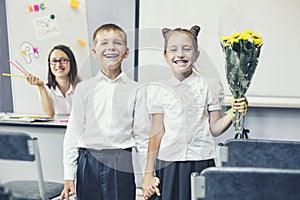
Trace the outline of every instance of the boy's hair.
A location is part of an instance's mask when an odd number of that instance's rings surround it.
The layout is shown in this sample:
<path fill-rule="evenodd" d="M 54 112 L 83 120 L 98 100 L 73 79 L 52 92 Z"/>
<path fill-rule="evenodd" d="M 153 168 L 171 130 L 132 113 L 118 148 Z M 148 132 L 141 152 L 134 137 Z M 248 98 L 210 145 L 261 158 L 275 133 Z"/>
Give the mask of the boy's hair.
<path fill-rule="evenodd" d="M 195 25 L 189 30 L 180 28 L 172 29 L 174 30 L 167 28 L 163 28 L 162 31 L 163 36 L 165 40 L 164 45 L 164 53 L 166 53 L 167 45 L 169 39 L 173 32 L 179 32 L 184 33 L 188 35 L 192 38 L 193 46 L 195 49 L 196 52 L 198 49 L 198 44 L 197 39 L 198 33 L 199 33 L 201 28 L 199 26 Z"/>
<path fill-rule="evenodd" d="M 94 45 L 98 42 L 97 39 L 96 40 L 98 34 L 105 31 L 113 31 L 119 33 L 121 33 L 124 37 L 125 46 L 127 47 L 127 37 L 125 32 L 122 28 L 115 24 L 105 24 L 103 25 L 96 29 L 96 30 L 93 35 L 93 39 Z"/>
<path fill-rule="evenodd" d="M 78 71 L 77 70 L 77 65 L 75 57 L 73 53 L 70 48 L 64 45 L 58 45 L 54 47 L 53 48 L 49 53 L 48 58 L 48 83 L 46 84 L 49 88 L 53 87 L 55 89 L 58 84 L 53 73 L 52 74 L 50 63 L 50 57 L 53 51 L 56 50 L 60 50 L 64 52 L 68 57 L 70 60 L 70 70 L 68 76 L 71 85 L 76 85 L 79 80 L 80 80 L 78 76 L 77 75 Z"/>

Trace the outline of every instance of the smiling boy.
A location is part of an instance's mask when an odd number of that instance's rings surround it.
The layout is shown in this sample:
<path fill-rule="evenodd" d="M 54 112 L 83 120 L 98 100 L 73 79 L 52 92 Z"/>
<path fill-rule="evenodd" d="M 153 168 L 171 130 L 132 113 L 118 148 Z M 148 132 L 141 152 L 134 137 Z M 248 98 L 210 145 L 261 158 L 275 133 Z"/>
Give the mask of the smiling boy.
<path fill-rule="evenodd" d="M 69 200 L 69 191 L 72 195 L 76 195 L 78 200 L 103 199 L 126 200 L 135 199 L 135 182 L 132 163 L 131 147 L 136 147 L 141 152 L 147 152 L 147 140 L 148 130 L 150 126 L 149 117 L 146 110 L 144 93 L 138 83 L 128 78 L 121 68 L 122 60 L 128 57 L 129 50 L 127 47 L 127 40 L 125 32 L 118 26 L 114 24 L 105 24 L 97 29 L 93 36 L 94 47 L 92 51 L 93 56 L 98 60 L 100 66 L 100 70 L 96 76 L 86 81 L 81 82 L 75 90 L 74 103 L 64 140 L 64 171 L 65 187 L 61 195 L 61 199 L 65 198 Z M 75 189 L 75 179 L 76 181 L 76 192 Z"/>

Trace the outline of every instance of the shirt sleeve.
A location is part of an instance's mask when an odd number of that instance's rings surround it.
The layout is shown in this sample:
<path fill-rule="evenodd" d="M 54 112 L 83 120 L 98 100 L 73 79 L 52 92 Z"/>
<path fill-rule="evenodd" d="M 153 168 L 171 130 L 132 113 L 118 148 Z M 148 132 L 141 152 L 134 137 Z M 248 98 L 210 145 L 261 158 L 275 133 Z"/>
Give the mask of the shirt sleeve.
<path fill-rule="evenodd" d="M 85 126 L 85 109 L 84 92 L 83 88 L 81 88 L 79 84 L 75 90 L 73 101 L 73 105 L 71 113 L 69 119 L 64 139 L 63 146 L 63 152 L 64 174 L 64 180 L 75 180 L 76 178 L 77 163 L 78 153 L 78 147 L 80 143 L 79 136 L 83 131 Z"/>
<path fill-rule="evenodd" d="M 225 95 L 224 96 L 224 91 L 223 86 L 220 80 L 215 78 L 209 78 L 207 79 L 208 85 L 208 111 L 210 111 L 221 110 Z"/>
<path fill-rule="evenodd" d="M 135 139 L 136 143 L 137 152 L 143 152 L 147 153 L 148 147 L 148 139 L 150 131 L 151 124 L 150 120 L 150 116 L 148 113 L 146 103 L 147 95 L 146 90 L 147 86 L 140 86 L 136 91 L 136 95 L 134 112 L 133 129 L 133 135 Z"/>
<path fill-rule="evenodd" d="M 165 112 L 163 110 L 163 105 L 162 107 L 161 102 L 160 95 L 159 95 L 162 91 L 162 89 L 159 83 L 151 83 L 148 88 L 147 93 L 147 107 L 149 114 L 154 114 L 161 113 Z"/>
<path fill-rule="evenodd" d="M 148 114 L 146 102 L 147 97 L 146 90 L 147 86 L 140 86 L 136 91 L 136 95 L 134 112 L 133 123 L 133 136 L 135 140 L 136 146 L 135 145 L 136 153 L 137 154 L 133 154 L 134 158 L 134 160 L 138 162 L 140 167 L 134 166 L 138 169 L 144 170 L 146 166 L 147 155 L 148 149 L 148 144 L 151 125 L 150 115 Z"/>

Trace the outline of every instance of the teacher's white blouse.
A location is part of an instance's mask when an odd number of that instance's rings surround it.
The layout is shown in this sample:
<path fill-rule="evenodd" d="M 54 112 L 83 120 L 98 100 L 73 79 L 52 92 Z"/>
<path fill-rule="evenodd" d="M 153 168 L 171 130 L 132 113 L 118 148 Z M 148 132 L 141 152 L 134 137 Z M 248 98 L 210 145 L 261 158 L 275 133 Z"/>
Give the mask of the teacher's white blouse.
<path fill-rule="evenodd" d="M 55 111 L 55 114 L 64 115 L 69 115 L 71 111 L 72 107 L 72 100 L 74 93 L 74 89 L 71 84 L 68 91 L 67 91 L 65 96 L 63 96 L 63 95 L 58 87 L 57 86 L 55 90 L 54 88 L 49 89 L 49 88 L 46 84 L 45 87 L 47 91 L 49 96 L 52 98 Z"/>

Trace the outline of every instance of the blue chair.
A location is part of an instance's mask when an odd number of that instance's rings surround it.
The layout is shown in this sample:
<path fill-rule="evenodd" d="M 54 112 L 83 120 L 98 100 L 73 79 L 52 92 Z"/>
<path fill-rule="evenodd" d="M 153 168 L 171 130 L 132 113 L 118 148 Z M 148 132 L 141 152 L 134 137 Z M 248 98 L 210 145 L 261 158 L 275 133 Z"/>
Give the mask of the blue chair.
<path fill-rule="evenodd" d="M 290 169 L 300 169 L 300 161 L 299 157 L 300 153 L 300 142 L 292 141 L 266 140 L 254 139 L 230 139 L 225 142 L 222 146 L 219 146 L 220 154 L 219 152 L 220 162 L 222 167 L 254 167 L 267 168 Z"/>
<path fill-rule="evenodd" d="M 29 135 L 24 133 L 16 132 L 6 132 L 0 131 L 0 159 L 5 160 L 34 162 L 36 165 L 37 169 L 36 169 L 38 180 L 20 180 L 3 183 L 3 186 L 8 189 L 11 193 L 12 199 L 17 200 L 46 200 L 54 198 L 59 196 L 64 187 L 64 183 L 59 183 L 44 181 L 41 162 L 37 138 L 33 138 Z"/>
<path fill-rule="evenodd" d="M 300 170 L 263 168 L 235 167 L 211 167 L 202 171 L 200 174 L 195 172 L 191 174 L 191 200 L 268 200 L 300 200 L 300 192 L 299 188 L 300 182 Z"/>

